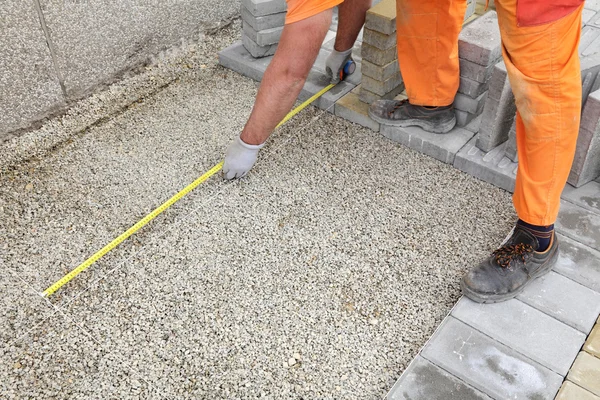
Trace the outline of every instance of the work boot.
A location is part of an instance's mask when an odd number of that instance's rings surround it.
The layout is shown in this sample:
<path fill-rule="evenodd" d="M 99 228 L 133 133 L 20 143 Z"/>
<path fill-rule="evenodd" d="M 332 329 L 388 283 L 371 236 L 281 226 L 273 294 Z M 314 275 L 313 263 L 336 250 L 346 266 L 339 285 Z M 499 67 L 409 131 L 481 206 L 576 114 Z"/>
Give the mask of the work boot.
<path fill-rule="evenodd" d="M 418 106 L 410 104 L 408 100 L 379 100 L 370 105 L 369 112 L 369 116 L 375 121 L 385 125 L 390 125 L 403 127 L 414 126 L 418 126 L 429 132 L 438 133 L 447 133 L 456 125 L 456 119 L 453 105 L 441 107 L 432 107 Z"/>
<path fill-rule="evenodd" d="M 513 298 L 523 291 L 527 284 L 534 279 L 547 273 L 551 270 L 558 257 L 558 245 L 556 236 L 553 232 L 550 246 L 544 252 L 537 252 L 538 241 L 533 234 L 517 225 L 511 235 L 500 248 L 493 252 L 491 256 L 469 272 L 462 278 L 461 285 L 463 294 L 472 300 L 481 303 L 491 303 L 503 301 Z"/>

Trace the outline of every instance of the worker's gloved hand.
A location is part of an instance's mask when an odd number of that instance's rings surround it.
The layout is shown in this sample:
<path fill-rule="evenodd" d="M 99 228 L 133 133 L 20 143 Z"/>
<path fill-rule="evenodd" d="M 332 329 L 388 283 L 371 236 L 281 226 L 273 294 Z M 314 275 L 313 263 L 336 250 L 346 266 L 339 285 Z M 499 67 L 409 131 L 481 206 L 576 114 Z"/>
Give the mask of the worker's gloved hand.
<path fill-rule="evenodd" d="M 259 150 L 264 146 L 264 143 L 259 145 L 251 145 L 244 143 L 238 135 L 229 146 L 226 152 L 223 169 L 223 175 L 225 179 L 229 180 L 243 177 L 248 173 L 255 163 L 257 159 Z"/>
<path fill-rule="evenodd" d="M 330 79 L 332 84 L 336 84 L 340 82 L 340 73 L 343 69 L 347 61 L 351 59 L 352 52 L 352 48 L 348 49 L 348 50 L 340 52 L 334 49 L 328 57 L 326 61 L 326 72 Z"/>

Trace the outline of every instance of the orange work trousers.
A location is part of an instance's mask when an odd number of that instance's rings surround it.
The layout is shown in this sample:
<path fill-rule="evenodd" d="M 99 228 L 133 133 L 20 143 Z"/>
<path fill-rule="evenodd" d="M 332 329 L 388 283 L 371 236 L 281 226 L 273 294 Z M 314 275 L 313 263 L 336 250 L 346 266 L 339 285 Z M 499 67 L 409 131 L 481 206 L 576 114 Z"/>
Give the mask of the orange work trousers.
<path fill-rule="evenodd" d="M 583 6 L 575 7 L 574 11 L 553 22 L 530 26 L 519 26 L 517 19 L 517 0 L 495 0 L 501 34 L 503 57 L 517 105 L 517 148 L 519 160 L 513 202 L 519 218 L 533 225 L 549 225 L 555 223 L 560 203 L 560 196 L 569 174 L 574 156 L 581 113 L 581 82 L 578 50 L 581 27 L 581 14 Z M 446 0 L 397 0 L 397 37 L 399 62 L 409 101 L 414 105 L 445 106 L 453 102 L 459 83 L 458 40 L 466 7 L 466 1 Z"/>

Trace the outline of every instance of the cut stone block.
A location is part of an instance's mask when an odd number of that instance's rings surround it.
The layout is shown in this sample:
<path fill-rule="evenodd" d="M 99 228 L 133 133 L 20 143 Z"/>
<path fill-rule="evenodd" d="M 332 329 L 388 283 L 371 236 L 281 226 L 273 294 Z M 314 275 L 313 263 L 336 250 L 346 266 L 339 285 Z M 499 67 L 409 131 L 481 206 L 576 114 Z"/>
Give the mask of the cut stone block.
<path fill-rule="evenodd" d="M 600 400 L 600 397 L 599 397 L 584 389 L 568 381 L 565 381 L 558 394 L 555 400 Z"/>
<path fill-rule="evenodd" d="M 485 335 L 464 323 L 452 317 L 447 317 L 422 352 L 422 356 L 465 382 L 495 399 L 552 399 L 562 384 L 562 377 Z"/>
<path fill-rule="evenodd" d="M 458 91 L 458 93 L 462 93 L 471 97 L 476 98 L 484 92 L 488 90 L 489 85 L 489 81 L 485 83 L 478 82 L 474 80 L 464 77 L 460 77 L 460 81 Z"/>
<path fill-rule="evenodd" d="M 488 304 L 480 304 L 463 297 L 452 310 L 452 316 L 466 323 L 485 334 L 563 376 L 567 374 L 573 360 L 585 340 L 586 335 L 519 301 L 514 299 L 500 303 Z"/>
<path fill-rule="evenodd" d="M 277 48 L 278 44 L 274 44 L 265 46 L 261 46 L 248 37 L 245 33 L 242 33 L 242 42 L 247 51 L 255 58 L 260 58 L 270 56 L 274 54 Z"/>
<path fill-rule="evenodd" d="M 480 83 L 485 83 L 489 81 L 493 72 L 495 63 L 488 66 L 482 66 L 467 60 L 459 59 L 460 76 L 465 77 Z"/>
<path fill-rule="evenodd" d="M 600 184 L 594 181 L 582 186 L 578 188 L 574 188 L 569 185 L 566 186 L 564 192 L 563 190 L 562 198 L 568 201 L 593 212 L 600 215 Z"/>
<path fill-rule="evenodd" d="M 427 399 L 462 400 L 491 400 L 490 397 L 473 388 L 447 372 L 421 357 L 417 356 L 411 363 L 407 369 L 391 390 L 386 399 L 387 400 L 404 400 Z"/>
<path fill-rule="evenodd" d="M 559 234 L 558 237 L 560 245 L 559 257 L 554 267 L 554 271 L 571 279 L 599 293 L 600 293 L 600 252 L 593 249 L 567 237 Z"/>
<path fill-rule="evenodd" d="M 455 109 L 455 114 L 457 122 L 457 126 L 462 127 L 464 127 L 471 123 L 477 116 L 477 115 L 466 112 L 461 110 Z"/>
<path fill-rule="evenodd" d="M 508 138 L 505 151 L 505 155 L 513 162 L 518 162 L 517 142 L 516 139 L 516 117 L 512 121 L 511 127 L 509 131 Z"/>
<path fill-rule="evenodd" d="M 384 81 L 392 77 L 399 72 L 399 65 L 397 58 L 388 64 L 383 66 L 379 66 L 370 62 L 364 59 L 362 61 L 362 74 L 369 77 L 380 81 Z"/>
<path fill-rule="evenodd" d="M 598 396 L 600 396 L 600 358 L 597 358 L 585 352 L 580 352 L 575 361 L 572 368 L 568 374 L 567 379 L 581 387 Z"/>
<path fill-rule="evenodd" d="M 600 11 L 600 0 L 586 0 L 585 3 L 585 8 L 596 11 L 596 12 Z"/>
<path fill-rule="evenodd" d="M 370 29 L 388 35 L 392 34 L 396 32 L 396 0 L 383 0 L 367 11 L 364 29 Z"/>
<path fill-rule="evenodd" d="M 349 121 L 368 128 L 378 133 L 380 127 L 379 123 L 371 119 L 368 115 L 369 104 L 360 101 L 356 88 L 352 91 L 341 98 L 335 105 L 335 115 L 336 115 Z"/>
<path fill-rule="evenodd" d="M 313 102 L 312 104 L 331 113 L 334 113 L 334 104 L 342 97 L 351 91 L 355 86 L 345 81 L 339 83 L 332 88 L 318 99 Z M 305 101 L 330 84 L 330 79 L 325 75 L 315 70 L 311 71 L 301 92 L 298 97 L 298 100 Z"/>
<path fill-rule="evenodd" d="M 396 34 L 385 34 L 369 29 L 365 29 L 364 32 L 363 42 L 369 44 L 382 50 L 386 50 L 390 48 L 395 47 L 397 42 L 396 39 Z"/>
<path fill-rule="evenodd" d="M 573 186 L 578 187 L 599 177 L 600 175 L 600 90 L 590 94 L 583 110 L 575 155 L 568 181 Z"/>
<path fill-rule="evenodd" d="M 506 144 L 504 143 L 486 153 L 476 147 L 477 138 L 475 136 L 464 148 L 460 150 L 455 159 L 454 166 L 458 169 L 470 175 L 499 187 L 510 192 L 514 192 L 514 187 L 518 165 L 504 156 Z"/>
<path fill-rule="evenodd" d="M 393 99 L 404 90 L 404 84 L 397 87 L 392 91 L 381 96 L 367 90 L 361 85 L 361 87 L 359 95 L 359 99 L 364 103 L 371 104 L 375 101 L 382 99 L 390 100 Z"/>
<path fill-rule="evenodd" d="M 474 116 L 480 115 L 482 111 L 487 97 L 487 92 L 485 92 L 476 98 L 472 98 L 466 95 L 459 93 L 456 94 L 454 101 L 454 107 L 459 110 L 467 112 L 476 115 Z"/>
<path fill-rule="evenodd" d="M 464 21 L 465 21 L 475 13 L 475 10 L 476 2 L 473 0 L 467 4 L 467 8 L 465 12 Z"/>
<path fill-rule="evenodd" d="M 487 152 L 507 140 L 511 126 L 516 114 L 516 105 L 513 93 L 507 76 L 507 72 L 504 63 L 500 63 L 495 66 L 483 112 L 483 117 L 478 138 L 477 146 L 482 150 Z"/>
<path fill-rule="evenodd" d="M 596 324 L 594 328 L 587 339 L 583 349 L 590 354 L 596 357 L 600 358 L 600 324 Z"/>
<path fill-rule="evenodd" d="M 557 219 L 556 226 L 559 232 L 579 242 L 600 251 L 600 215 L 592 213 L 585 209 L 568 202 L 561 201 L 560 211 Z"/>
<path fill-rule="evenodd" d="M 255 31 L 260 31 L 273 28 L 282 27 L 284 26 L 286 13 L 284 12 L 269 15 L 261 16 L 254 16 L 246 7 L 242 6 L 241 9 L 241 16 L 244 24 L 249 24 Z"/>
<path fill-rule="evenodd" d="M 241 74 L 257 81 L 261 81 L 265 71 L 272 58 L 273 57 L 254 58 L 246 49 L 240 40 L 227 48 L 219 52 L 219 63 L 223 66 Z"/>
<path fill-rule="evenodd" d="M 457 127 L 445 134 L 437 134 L 426 131 L 418 127 L 400 127 L 381 124 L 380 132 L 389 139 L 402 144 L 407 147 L 446 163 L 452 164 L 456 154 L 475 134 L 462 128 Z"/>
<path fill-rule="evenodd" d="M 501 56 L 501 42 L 496 11 L 490 11 L 485 14 L 464 28 L 459 35 L 459 57 L 479 65 L 485 66 L 489 66 L 498 61 Z"/>
<path fill-rule="evenodd" d="M 257 31 L 248 24 L 244 22 L 243 25 L 243 33 L 250 39 L 259 46 L 267 46 L 272 45 L 278 43 L 281 36 L 283 30 L 283 26 Z"/>
<path fill-rule="evenodd" d="M 596 15 L 596 11 L 590 9 L 584 8 L 582 11 L 582 22 L 584 26 Z"/>
<path fill-rule="evenodd" d="M 381 81 L 365 76 L 362 79 L 362 87 L 367 90 L 378 95 L 382 96 L 393 91 L 398 87 L 403 85 L 403 81 L 399 71 L 390 78 L 384 81 Z"/>
<path fill-rule="evenodd" d="M 380 66 L 384 66 L 392 62 L 397 59 L 397 53 L 395 47 L 385 50 L 380 49 L 367 43 L 363 42 L 361 50 L 361 54 L 363 59 L 368 61 L 376 65 Z"/>
<path fill-rule="evenodd" d="M 242 0 L 242 4 L 254 17 L 263 16 L 280 13 L 285 13 L 287 9 L 287 4 L 285 0 Z"/>
<path fill-rule="evenodd" d="M 476 134 L 478 133 L 480 127 L 482 116 L 480 115 L 474 119 L 470 122 L 468 124 L 464 125 L 464 128 Z"/>
<path fill-rule="evenodd" d="M 598 38 L 600 37 L 600 28 L 593 26 L 585 26 L 581 32 L 580 42 L 578 51 L 581 56 L 588 56 L 595 53 L 595 46 L 589 48 L 592 43 Z"/>
<path fill-rule="evenodd" d="M 531 282 L 526 288 L 518 297 L 518 299 L 535 308 L 576 329 L 586 335 L 593 327 L 597 317 L 600 313 L 600 294 L 561 275 L 551 271 L 550 273 Z"/>

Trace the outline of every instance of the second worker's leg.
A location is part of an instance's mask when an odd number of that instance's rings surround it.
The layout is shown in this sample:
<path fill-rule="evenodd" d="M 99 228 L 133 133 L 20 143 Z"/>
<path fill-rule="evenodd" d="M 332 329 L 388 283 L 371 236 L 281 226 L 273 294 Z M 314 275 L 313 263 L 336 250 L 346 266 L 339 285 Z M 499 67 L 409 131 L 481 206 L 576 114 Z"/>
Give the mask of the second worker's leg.
<path fill-rule="evenodd" d="M 462 25 L 466 8 L 466 0 L 396 0 L 397 16 L 397 38 L 398 58 L 402 75 L 406 88 L 408 101 L 382 100 L 374 103 L 369 110 L 370 117 L 383 124 L 399 126 L 419 126 L 426 130 L 437 133 L 446 133 L 454 127 L 456 121 L 452 104 L 459 84 L 458 38 Z"/>

